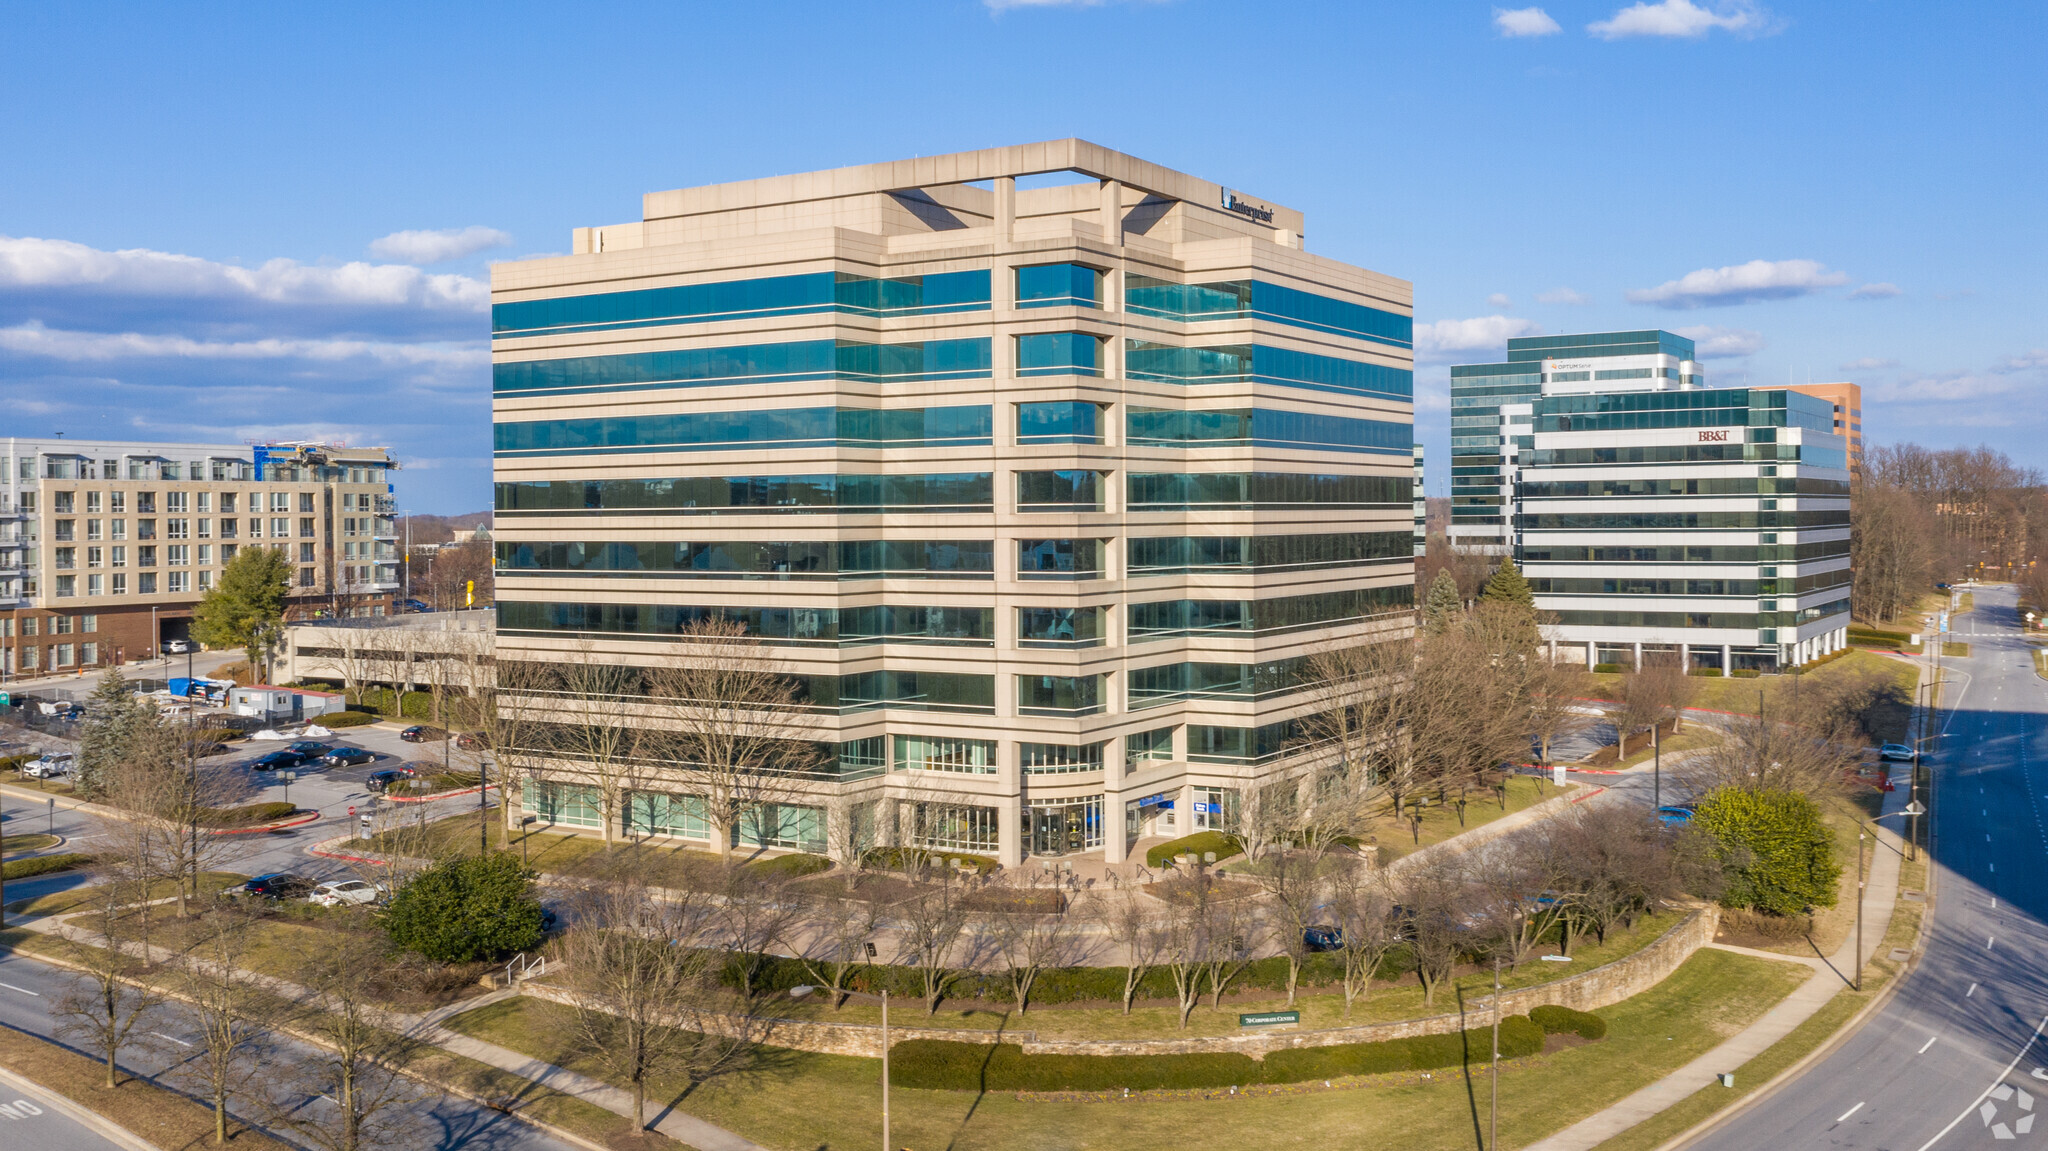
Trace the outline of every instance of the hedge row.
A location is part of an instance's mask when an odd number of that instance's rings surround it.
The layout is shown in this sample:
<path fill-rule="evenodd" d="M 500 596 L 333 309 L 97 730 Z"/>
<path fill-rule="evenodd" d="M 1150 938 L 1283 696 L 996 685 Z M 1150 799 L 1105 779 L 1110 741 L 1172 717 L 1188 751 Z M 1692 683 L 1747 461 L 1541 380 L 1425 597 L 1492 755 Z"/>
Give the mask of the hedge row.
<path fill-rule="evenodd" d="M 351 728 L 373 724 L 381 718 L 377 715 L 369 712 L 351 710 L 338 713 L 331 713 L 317 717 L 314 722 L 331 729 Z"/>
<path fill-rule="evenodd" d="M 1126 970 L 1122 967 L 1062 967 L 1042 970 L 1032 987 L 1031 1002 L 1035 1005 L 1121 1001 Z M 922 999 L 922 974 L 916 968 L 890 965 L 861 965 L 845 981 L 851 989 L 874 994 L 886 989 L 893 995 L 916 1001 Z M 1014 1001 L 1013 989 L 1006 972 L 954 972 L 947 988 L 947 998 L 1002 1004 Z M 756 971 L 756 990 L 776 991 L 819 982 L 818 975 L 793 958 L 769 956 Z M 1286 991 L 1286 960 L 1277 956 L 1255 961 L 1229 983 L 1230 990 Z M 1311 954 L 1304 963 L 1300 983 L 1304 989 L 1342 985 L 1342 960 L 1331 954 Z M 1137 999 L 1173 1001 L 1176 997 L 1169 972 L 1154 968 L 1140 981 Z M 1405 954 L 1389 955 L 1376 977 L 1391 981 L 1413 970 Z"/>
<path fill-rule="evenodd" d="M 13 771 L 40 757 L 37 753 L 30 753 L 0 757 L 0 771 Z"/>
<path fill-rule="evenodd" d="M 908 1088 L 967 1091 L 1083 1091 L 1220 1088 L 1237 1085 L 1289 1083 L 1351 1075 L 1430 1070 L 1488 1061 L 1493 1032 L 1488 1026 L 1457 1033 L 1366 1043 L 1290 1049 L 1272 1052 L 1262 1061 L 1237 1053 L 1106 1056 L 1027 1054 L 1016 1044 L 991 1045 L 937 1040 L 911 1040 L 891 1046 L 890 1082 Z M 1516 1015 L 1501 1020 L 1500 1051 L 1502 1058 L 1523 1057 L 1541 1052 L 1546 1031 L 1527 1016 Z"/>
<path fill-rule="evenodd" d="M 229 808 L 208 808 L 201 811 L 197 820 L 202 826 L 217 827 L 243 827 L 269 823 L 289 817 L 297 810 L 296 805 L 288 802 L 265 802 Z"/>
<path fill-rule="evenodd" d="M 1588 1040 L 1596 1041 L 1605 1038 L 1608 1024 L 1602 1018 L 1594 1014 L 1561 1006 L 1547 1005 L 1533 1009 L 1529 1014 L 1530 1019 L 1546 1033 L 1571 1033 Z"/>
<path fill-rule="evenodd" d="M 92 856 L 81 853 L 63 853 L 10 861 L 0 867 L 0 876 L 9 881 L 68 870 L 72 868 L 86 866 L 92 862 Z"/>

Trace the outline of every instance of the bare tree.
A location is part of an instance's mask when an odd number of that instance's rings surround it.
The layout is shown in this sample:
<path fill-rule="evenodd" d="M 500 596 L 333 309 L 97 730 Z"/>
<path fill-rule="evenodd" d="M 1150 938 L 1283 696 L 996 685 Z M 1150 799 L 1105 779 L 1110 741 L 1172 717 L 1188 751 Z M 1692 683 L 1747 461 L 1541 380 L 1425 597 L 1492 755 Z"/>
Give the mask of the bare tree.
<path fill-rule="evenodd" d="M 969 920 L 962 883 L 946 870 L 916 882 L 913 894 L 891 908 L 899 920 L 899 946 L 919 972 L 928 1015 L 933 1015 L 952 980 L 951 957 L 966 929 Z"/>
<path fill-rule="evenodd" d="M 1352 786 L 1362 802 L 1382 792 L 1395 810 L 1414 785 L 1415 761 L 1408 744 L 1399 734 L 1410 727 L 1417 711 L 1427 705 L 1409 689 L 1415 674 L 1415 646 L 1404 637 L 1387 641 L 1329 647 L 1310 654 L 1306 678 L 1316 707 L 1303 721 L 1319 751 L 1332 756 L 1341 771 L 1354 780 Z"/>
<path fill-rule="evenodd" d="M 1426 1006 L 1432 1005 L 1438 988 L 1451 978 L 1457 963 L 1472 943 L 1465 921 L 1467 913 L 1466 884 L 1459 858 L 1442 855 L 1408 871 L 1402 888 L 1403 926 Z"/>
<path fill-rule="evenodd" d="M 241 973 L 250 949 L 250 917 L 240 908 L 223 905 L 201 921 L 176 978 L 183 1016 L 199 1040 L 192 1058 L 175 1066 L 174 1073 L 200 1093 L 213 1110 L 215 1143 L 227 1142 L 230 1104 L 245 1093 L 258 1068 L 258 1043 L 270 1029 L 265 1018 L 268 1001 Z"/>
<path fill-rule="evenodd" d="M 565 1012 L 582 1050 L 632 1091 L 635 1129 L 646 1127 L 646 1097 L 651 1080 L 680 1075 L 693 1084 L 739 1065 L 754 1038 L 744 1004 L 719 984 L 723 931 L 712 896 L 687 889 L 655 892 L 625 866 L 580 886 L 572 898 L 571 927 L 562 940 L 562 985 L 574 999 Z M 698 1013 L 721 1008 L 722 1026 L 705 1026 Z"/>
<path fill-rule="evenodd" d="M 1579 733 L 1591 724 L 1592 720 L 1585 710 L 1584 700 L 1595 691 L 1593 676 L 1581 665 L 1573 663 L 1553 663 L 1545 661 L 1530 678 L 1528 701 L 1528 725 L 1537 746 L 1539 758 L 1546 765 L 1551 762 L 1553 747 L 1557 741 Z"/>
<path fill-rule="evenodd" d="M 1196 875 L 1166 879 L 1159 884 L 1166 909 L 1160 943 L 1160 965 L 1168 971 L 1175 989 L 1179 1027 L 1185 1031 L 1193 1008 L 1199 1003 L 1211 948 L 1210 935 L 1214 928 L 1212 885 L 1207 875 Z"/>
<path fill-rule="evenodd" d="M 1671 843 L 1652 813 L 1633 805 L 1588 803 L 1576 806 L 1565 816 L 1552 822 L 1561 869 L 1554 881 L 1567 904 L 1565 950 L 1570 950 L 1569 929 L 1580 918 L 1602 942 L 1617 924 L 1625 924 L 1679 886 Z"/>
<path fill-rule="evenodd" d="M 757 868 L 726 866 L 721 871 L 720 897 L 715 905 L 722 939 L 738 976 L 740 997 L 751 1004 L 758 994 L 757 980 L 769 961 L 770 949 L 790 937 L 801 922 L 803 905 L 788 895 L 785 882 Z"/>
<path fill-rule="evenodd" d="M 1263 945 L 1266 926 L 1262 908 L 1252 898 L 1212 898 L 1208 904 L 1209 923 L 1205 930 L 1204 966 L 1212 1010 L 1220 1010 L 1220 1002 L 1228 987 L 1250 964 Z"/>
<path fill-rule="evenodd" d="M 308 991 L 290 1018 L 293 1028 L 314 1038 L 311 1057 L 284 1065 L 283 1097 L 272 1094 L 273 1120 L 324 1151 L 355 1151 L 392 1145 L 403 1110 L 424 1097 L 405 1071 L 427 1047 L 417 1036 L 395 1028 L 375 1002 L 375 991 L 387 972 L 388 955 L 382 934 L 363 915 L 363 922 L 343 930 L 323 932 L 317 944 L 301 945 L 293 954 L 294 980 Z M 316 1096 L 331 1101 L 332 1109 L 307 1105 Z"/>
<path fill-rule="evenodd" d="M 1683 788 L 1698 796 L 1723 786 L 1752 791 L 1789 790 L 1817 797 L 1841 792 L 1846 778 L 1861 765 L 1862 742 L 1847 725 L 1832 730 L 1812 728 L 1766 716 L 1736 716 L 1723 723 L 1720 739 L 1703 749 L 1692 753 L 1670 770 Z"/>
<path fill-rule="evenodd" d="M 147 961 L 130 953 L 133 937 L 131 900 L 138 892 L 115 870 L 96 867 L 84 911 L 67 919 L 71 927 L 92 932 L 94 939 L 79 939 L 70 934 L 58 936 L 67 961 L 77 976 L 53 1008 L 60 1021 L 59 1035 L 85 1044 L 104 1064 L 106 1087 L 117 1087 L 117 1060 L 136 1028 L 155 1015 L 164 1000 L 151 983 L 135 977 L 149 967 Z"/>
<path fill-rule="evenodd" d="M 1350 1016 L 1354 1003 L 1370 995 L 1370 984 L 1387 956 L 1401 941 L 1393 922 L 1394 904 L 1384 871 L 1354 864 L 1337 868 L 1330 877 L 1329 914 L 1331 925 L 1337 929 L 1337 950 L 1342 961 L 1346 1019 Z"/>
<path fill-rule="evenodd" d="M 612 662 L 587 644 L 554 667 L 562 694 L 540 734 L 552 759 L 568 764 L 562 771 L 571 778 L 585 781 L 596 795 L 606 849 L 616 846 L 632 793 L 655 778 L 649 756 L 654 749 L 642 710 L 633 699 L 641 688 L 641 671 Z"/>
<path fill-rule="evenodd" d="M 1101 905 L 1103 922 L 1111 942 L 1124 956 L 1125 976 L 1121 999 L 1123 1013 L 1129 1015 L 1135 997 L 1148 973 L 1162 962 L 1167 943 L 1167 931 L 1152 900 L 1133 885 L 1115 889 L 1103 898 Z M 1182 1015 L 1184 1027 L 1186 1011 Z"/>
<path fill-rule="evenodd" d="M 998 948 L 1005 965 L 1019 1014 L 1028 1012 L 1031 994 L 1038 976 L 1046 969 L 1078 965 L 1085 942 L 1079 932 L 1081 913 L 1076 910 L 1079 899 L 1060 892 L 1051 908 L 1020 913 L 999 913 Z"/>
<path fill-rule="evenodd" d="M 1539 832 L 1507 837 L 1470 854 L 1466 862 L 1470 906 L 1488 949 L 1511 969 L 1526 961 L 1532 948 L 1554 927 L 1566 908 L 1552 897 L 1561 864 L 1552 850 L 1553 839 Z"/>
<path fill-rule="evenodd" d="M 869 856 L 880 843 L 881 823 L 877 811 L 877 801 L 842 795 L 831 797 L 826 806 L 826 833 L 829 853 L 838 861 L 848 891 L 855 890 L 867 867 Z"/>
<path fill-rule="evenodd" d="M 837 893 L 821 892 L 805 898 L 805 915 L 799 929 L 790 936 L 791 949 L 813 979 L 826 990 L 835 1009 L 844 1003 L 847 980 L 855 969 L 868 963 L 867 949 L 881 928 L 880 909 L 876 904 Z"/>
<path fill-rule="evenodd" d="M 800 686 L 740 623 L 714 618 L 691 624 L 679 636 L 688 650 L 649 671 L 649 679 L 658 725 L 652 732 L 672 768 L 681 772 L 687 787 L 702 798 L 720 854 L 730 854 L 735 833 L 747 817 L 787 793 L 787 778 L 815 769 L 819 750 L 799 718 Z"/>

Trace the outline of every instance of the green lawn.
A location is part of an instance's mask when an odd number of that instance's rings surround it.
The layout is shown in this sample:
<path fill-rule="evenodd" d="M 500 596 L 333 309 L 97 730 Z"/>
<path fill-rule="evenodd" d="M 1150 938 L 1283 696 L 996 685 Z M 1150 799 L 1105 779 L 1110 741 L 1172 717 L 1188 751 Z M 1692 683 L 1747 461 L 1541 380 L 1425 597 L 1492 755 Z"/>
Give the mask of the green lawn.
<path fill-rule="evenodd" d="M 1855 649 L 1802 675 L 1765 676 L 1753 679 L 1700 677 L 1690 681 L 1698 686 L 1691 707 L 1747 715 L 1757 714 L 1760 695 L 1767 711 L 1777 710 L 1776 700 L 1802 688 L 1802 679 L 1808 685 L 1823 684 L 1833 677 L 1873 674 L 1885 676 L 1894 681 L 1909 701 L 1917 681 L 1917 669 L 1901 661 Z M 1880 737 L 1887 740 L 1903 738 L 1909 709 L 1901 706 L 1895 716 L 1887 716 L 1880 724 Z M 1602 686 L 1614 682 L 1619 676 L 1596 675 Z"/>
<path fill-rule="evenodd" d="M 10 857 L 47 848 L 59 842 L 59 836 L 41 833 L 16 833 L 0 838 L 0 854 Z"/>
<path fill-rule="evenodd" d="M 1160 1093 L 1127 1099 L 1113 1096 L 1027 1096 L 895 1089 L 892 1093 L 893 1136 L 900 1147 L 977 1149 L 1174 1147 L 1177 1151 L 1234 1151 L 1283 1145 L 1359 1147 L 1360 1131 L 1399 1131 L 1403 1151 L 1469 1151 L 1488 1102 L 1486 1078 L 1451 1071 L 1428 1078 L 1407 1074 L 1258 1090 Z M 1500 1078 L 1503 1144 L 1522 1146 L 1599 1109 L 1701 1054 L 1759 1017 L 1808 975 L 1805 968 L 1724 952 L 1701 950 L 1658 988 L 1599 1012 L 1610 1024 L 1609 1039 L 1506 1065 Z M 777 1149 L 859 1148 L 879 1142 L 879 1063 L 875 1060 L 794 1052 L 767 1052 L 761 1066 L 701 1085 L 678 1102 L 678 1108 Z M 455 1017 L 451 1028 L 593 1074 L 600 1070 L 570 1050 L 556 1008 L 517 998 Z"/>
<path fill-rule="evenodd" d="M 1560 792 L 1546 782 L 1527 776 L 1515 776 L 1508 779 L 1505 809 L 1496 793 L 1476 790 L 1468 793 L 1462 819 L 1456 805 L 1456 793 L 1445 796 L 1429 795 L 1430 804 L 1423 809 L 1418 841 L 1415 828 L 1409 820 L 1385 813 L 1368 822 L 1366 834 L 1380 844 L 1382 862 L 1388 862 L 1471 829 L 1557 796 Z"/>

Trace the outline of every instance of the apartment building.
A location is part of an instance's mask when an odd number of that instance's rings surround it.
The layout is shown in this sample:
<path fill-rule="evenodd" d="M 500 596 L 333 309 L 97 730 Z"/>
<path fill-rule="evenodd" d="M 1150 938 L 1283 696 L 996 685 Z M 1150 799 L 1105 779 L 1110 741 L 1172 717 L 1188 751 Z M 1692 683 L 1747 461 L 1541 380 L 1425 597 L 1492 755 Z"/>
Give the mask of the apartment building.
<path fill-rule="evenodd" d="M 157 655 L 166 641 L 187 636 L 193 609 L 240 547 L 282 548 L 296 565 L 288 615 L 387 611 L 398 582 L 390 472 L 399 466 L 385 449 L 302 443 L 257 445 L 175 444 L 11 437 L 0 440 L 0 675 L 28 677 L 120 664 Z"/>
<path fill-rule="evenodd" d="M 1468 519 L 1468 537 L 1512 550 L 1531 584 L 1539 610 L 1551 615 L 1546 636 L 1551 657 L 1627 667 L 1663 657 L 1693 669 L 1778 671 L 1844 648 L 1849 617 L 1849 471 L 1832 401 L 1780 388 L 1706 388 L 1683 338 L 1659 331 L 1547 337 L 1510 343 L 1510 361 L 1536 370 L 1452 371 L 1493 408 L 1485 417 L 1499 428 L 1499 493 L 1498 511 L 1498 523 Z M 1471 474 L 1476 489 L 1495 482 L 1481 470 L 1474 451 Z M 1541 359 L 1514 359 L 1540 349 Z"/>
<path fill-rule="evenodd" d="M 742 844 L 822 850 L 834 801 L 853 804 L 892 841 L 1020 859 L 1097 852 L 1114 863 L 1143 838 L 1184 834 L 1225 820 L 1240 794 L 1300 762 L 1303 663 L 1320 646 L 1397 640 L 1412 628 L 1412 295 L 1409 283 L 1306 252 L 1301 212 L 1081 141 L 1066 140 L 646 195 L 642 221 L 575 230 L 572 255 L 493 267 L 498 660 L 600 659 L 631 670 L 689 657 L 676 632 L 701 618 L 738 620 L 804 688 L 804 709 L 829 762 L 741 830 Z M 560 760 L 524 789 L 525 810 L 556 826 L 597 828 L 600 811 L 574 761 Z M 636 797 L 628 819 L 635 833 L 705 838 L 704 819 L 680 786 Z"/>

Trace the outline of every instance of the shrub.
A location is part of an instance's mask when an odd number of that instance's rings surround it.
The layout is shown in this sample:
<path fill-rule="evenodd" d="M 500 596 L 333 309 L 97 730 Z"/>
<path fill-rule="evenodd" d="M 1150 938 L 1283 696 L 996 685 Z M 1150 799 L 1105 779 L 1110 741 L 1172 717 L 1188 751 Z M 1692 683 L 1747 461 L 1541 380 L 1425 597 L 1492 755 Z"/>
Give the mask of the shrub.
<path fill-rule="evenodd" d="M 1758 678 L 1762 673 L 1756 669 L 1735 669 L 1730 673 L 1730 677 L 1750 679 Z"/>
<path fill-rule="evenodd" d="M 1147 851 L 1146 862 L 1148 867 L 1162 867 L 1179 855 L 1193 852 L 1198 857 L 1213 851 L 1219 861 L 1241 854 L 1242 848 L 1234 838 L 1221 831 L 1208 830 L 1194 833 L 1156 846 Z"/>
<path fill-rule="evenodd" d="M 747 870 L 782 878 L 796 878 L 820 873 L 832 868 L 832 861 L 826 856 L 802 853 L 752 861 L 744 865 Z"/>
<path fill-rule="evenodd" d="M 522 867 L 517 857 L 506 853 L 445 860 L 425 869 L 396 893 L 383 920 L 394 944 L 435 961 L 447 963 L 493 960 L 537 946 L 543 939 L 542 910 L 531 883 L 532 873 Z"/>
<path fill-rule="evenodd" d="M 980 874 L 986 875 L 998 869 L 998 863 L 993 859 L 983 856 L 932 849 L 905 847 L 882 847 L 870 851 L 865 858 L 867 866 L 887 870 L 907 871 L 924 864 L 941 867 L 953 867 L 964 863 Z"/>
<path fill-rule="evenodd" d="M 1712 837 L 1726 878 L 1720 902 L 1780 916 L 1802 914 L 1808 906 L 1834 906 L 1841 867 L 1834 861 L 1834 844 L 1817 805 L 1805 795 L 1787 791 L 1750 791 L 1722 786 L 1702 797 L 1695 810 L 1694 824 Z"/>
<path fill-rule="evenodd" d="M 38 754 L 30 753 L 0 757 L 0 770 L 17 771 L 25 764 L 39 758 Z"/>
<path fill-rule="evenodd" d="M 219 727 L 202 728 L 195 732 L 193 737 L 194 741 L 200 744 L 213 743 L 223 743 L 243 738 L 244 733 L 231 728 Z"/>
<path fill-rule="evenodd" d="M 1529 1013 L 1529 1018 L 1546 1033 L 1570 1033 L 1591 1041 L 1603 1039 L 1607 1032 L 1607 1025 L 1601 1017 L 1591 1013 L 1554 1005 L 1547 1005 L 1536 1008 Z"/>
<path fill-rule="evenodd" d="M 288 802 L 266 802 L 229 808 L 207 808 L 200 811 L 198 821 L 201 825 L 211 827 L 244 827 L 273 822 L 291 816 L 297 809 L 296 805 Z"/>
<path fill-rule="evenodd" d="M 1601 674 L 1619 674 L 1622 670 L 1621 664 L 1611 663 L 1596 663 L 1593 668 L 1593 672 Z"/>
<path fill-rule="evenodd" d="M 1722 670 L 1718 668 L 1703 667 L 1694 669 L 1688 674 L 1696 677 L 1709 678 L 1718 678 L 1723 676 Z"/>
<path fill-rule="evenodd" d="M 379 716 L 369 712 L 351 710 L 338 713 L 330 713 L 316 718 L 314 722 L 331 729 L 350 728 L 369 725 L 379 721 Z"/>
<path fill-rule="evenodd" d="M 11 861 L 0 867 L 0 875 L 10 881 L 63 871 L 92 864 L 93 860 L 91 855 L 80 853 L 61 853 Z"/>

